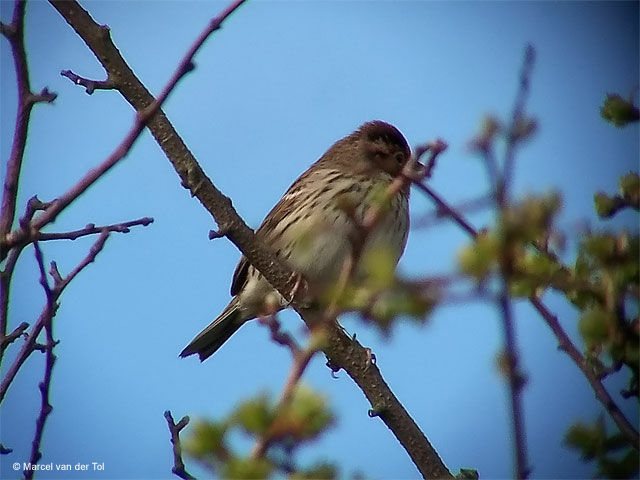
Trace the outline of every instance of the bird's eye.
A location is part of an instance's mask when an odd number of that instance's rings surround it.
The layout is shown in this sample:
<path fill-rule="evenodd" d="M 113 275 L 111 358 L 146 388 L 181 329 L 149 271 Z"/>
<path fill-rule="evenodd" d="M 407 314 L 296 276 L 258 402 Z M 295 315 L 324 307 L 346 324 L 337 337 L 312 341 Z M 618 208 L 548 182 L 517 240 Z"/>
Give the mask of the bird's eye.
<path fill-rule="evenodd" d="M 404 161 L 404 155 L 401 153 L 399 152 L 395 154 L 395 158 L 398 164 L 402 164 Z"/>

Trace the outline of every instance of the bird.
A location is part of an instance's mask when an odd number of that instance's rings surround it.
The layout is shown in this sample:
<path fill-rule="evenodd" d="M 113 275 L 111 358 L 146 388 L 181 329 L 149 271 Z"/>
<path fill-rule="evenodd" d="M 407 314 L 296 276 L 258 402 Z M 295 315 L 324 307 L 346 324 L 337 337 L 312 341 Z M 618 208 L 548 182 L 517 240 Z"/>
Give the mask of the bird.
<path fill-rule="evenodd" d="M 274 252 L 276 256 L 304 279 L 314 292 L 321 292 L 336 284 L 345 260 L 354 253 L 354 238 L 358 238 L 359 225 L 373 201 L 400 174 L 412 153 L 404 135 L 394 126 L 378 119 L 363 124 L 351 134 L 337 141 L 293 183 L 265 218 L 255 233 L 257 239 Z M 280 310 L 289 304 L 243 256 L 236 267 L 231 284 L 232 299 L 225 309 L 182 350 L 180 358 L 197 354 L 201 362 L 210 357 L 246 322 L 265 313 L 266 298 Z M 382 247 L 389 251 L 395 266 L 403 253 L 407 240 L 409 228 L 409 186 L 405 184 L 389 201 L 389 208 L 382 209 L 381 217 L 364 239 L 360 250 L 362 254 L 377 247 Z"/>

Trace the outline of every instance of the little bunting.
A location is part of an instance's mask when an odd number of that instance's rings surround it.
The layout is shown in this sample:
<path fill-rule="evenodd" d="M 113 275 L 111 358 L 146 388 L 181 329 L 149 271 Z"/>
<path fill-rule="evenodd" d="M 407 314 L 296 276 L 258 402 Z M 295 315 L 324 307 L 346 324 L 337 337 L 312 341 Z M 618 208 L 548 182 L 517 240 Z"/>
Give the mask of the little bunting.
<path fill-rule="evenodd" d="M 351 134 L 339 140 L 291 185 L 282 198 L 268 214 L 256 232 L 256 238 L 261 241 L 292 269 L 301 275 L 316 293 L 337 283 L 343 264 L 352 254 L 355 240 L 360 234 L 359 225 L 374 200 L 401 172 L 411 155 L 407 141 L 396 127 L 381 121 L 372 121 L 364 124 Z M 191 341 L 181 353 L 181 358 L 197 353 L 202 362 L 212 355 L 246 322 L 265 312 L 265 298 L 274 298 L 278 309 L 284 308 L 289 304 L 243 256 L 236 268 L 231 283 L 232 300 L 217 318 Z M 361 258 L 371 249 L 383 248 L 390 253 L 395 265 L 404 251 L 409 229 L 409 185 L 405 186 L 389 200 L 389 208 L 383 209 L 379 220 L 365 238 Z"/>

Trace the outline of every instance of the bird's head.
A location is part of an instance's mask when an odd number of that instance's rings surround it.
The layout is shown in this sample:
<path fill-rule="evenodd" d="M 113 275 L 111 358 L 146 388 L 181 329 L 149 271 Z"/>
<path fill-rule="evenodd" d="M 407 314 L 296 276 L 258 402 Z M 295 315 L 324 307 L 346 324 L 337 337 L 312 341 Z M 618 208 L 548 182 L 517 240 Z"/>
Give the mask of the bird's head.
<path fill-rule="evenodd" d="M 381 171 L 392 177 L 399 175 L 411 154 L 409 146 L 403 135 L 397 128 L 390 124 L 382 121 L 377 120 L 365 123 L 351 134 L 335 143 L 318 162 L 336 168 L 337 167 L 348 172 L 373 175 Z"/>

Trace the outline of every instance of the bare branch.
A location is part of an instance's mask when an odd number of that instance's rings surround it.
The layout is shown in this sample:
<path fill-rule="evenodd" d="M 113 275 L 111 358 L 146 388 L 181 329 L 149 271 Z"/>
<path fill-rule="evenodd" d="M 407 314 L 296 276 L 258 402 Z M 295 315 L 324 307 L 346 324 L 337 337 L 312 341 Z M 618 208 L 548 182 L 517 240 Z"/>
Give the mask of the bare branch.
<path fill-rule="evenodd" d="M 259 323 L 268 327 L 270 331 L 270 335 L 272 340 L 277 343 L 288 348 L 291 352 L 293 357 L 295 358 L 301 354 L 302 350 L 298 345 L 294 338 L 289 334 L 280 330 L 281 325 L 275 314 L 258 317 Z"/>
<path fill-rule="evenodd" d="M 27 203 L 24 215 L 19 219 L 19 224 L 22 229 L 27 229 L 31 220 L 32 220 L 37 211 L 44 211 L 50 206 L 52 202 L 44 202 L 40 201 L 36 194 L 27 201 Z M 11 236 L 10 233 L 7 237 L 7 248 L 12 248 L 14 245 L 11 240 Z"/>
<path fill-rule="evenodd" d="M 508 189 L 511 184 L 514 167 L 514 160 L 515 150 L 521 138 L 518 131 L 525 120 L 524 113 L 525 104 L 529 93 L 529 85 L 535 59 L 535 50 L 532 45 L 527 44 L 525 50 L 525 54 L 519 80 L 519 88 L 512 112 L 512 118 L 507 137 L 507 143 L 504 155 L 504 160 L 502 174 L 496 187 L 496 196 L 498 204 L 504 204 L 508 196 Z"/>
<path fill-rule="evenodd" d="M 299 350 L 294 357 L 294 362 L 292 366 L 278 403 L 275 409 L 277 418 L 278 413 L 283 411 L 289 404 L 303 374 L 312 358 L 318 350 L 313 339 L 310 345 L 302 351 Z M 258 440 L 250 456 L 255 459 L 262 457 L 265 453 L 274 439 L 268 432 L 261 436 Z"/>
<path fill-rule="evenodd" d="M 0 342 L 0 348 L 3 352 L 7 346 L 13 342 L 25 333 L 24 332 L 29 326 L 28 322 L 23 322 L 14 329 L 14 330 L 3 338 Z"/>
<path fill-rule="evenodd" d="M 453 210 L 462 213 L 470 213 L 484 209 L 485 209 L 491 205 L 494 199 L 494 194 L 486 194 L 478 197 L 463 201 L 452 206 Z M 427 228 L 445 220 L 449 220 L 449 215 L 436 207 L 433 212 L 429 212 L 414 220 L 412 218 L 412 228 L 417 229 Z"/>
<path fill-rule="evenodd" d="M 558 342 L 558 348 L 568 354 L 569 356 L 583 373 L 594 391 L 596 397 L 604 407 L 618 427 L 629 443 L 637 449 L 640 444 L 640 437 L 638 432 L 621 411 L 611 396 L 605 388 L 597 374 L 588 365 L 582 353 L 578 350 L 560 324 L 556 316 L 552 314 L 542 301 L 537 296 L 532 296 L 529 300 L 532 305 L 539 313 L 557 338 Z"/>
<path fill-rule="evenodd" d="M 182 449 L 179 435 L 181 430 L 189 424 L 189 416 L 184 416 L 176 425 L 171 413 L 168 409 L 164 414 L 171 436 L 171 442 L 173 446 L 174 465 L 172 468 L 172 473 L 185 480 L 196 480 L 193 476 L 186 471 L 184 463 L 182 459 Z"/>
<path fill-rule="evenodd" d="M 510 391 L 516 479 L 526 479 L 530 472 L 527 457 L 527 450 L 525 428 L 521 398 L 521 394 L 525 381 L 519 365 L 519 355 L 515 330 L 509 286 L 513 273 L 513 266 L 515 261 L 508 237 L 505 241 L 506 247 L 502 249 L 500 255 L 501 287 L 498 304 L 502 313 L 505 346 L 506 372 Z M 526 51 L 520 78 L 520 86 L 515 103 L 505 152 L 502 172 L 495 187 L 495 195 L 496 207 L 502 216 L 509 206 L 509 188 L 511 184 L 513 174 L 515 149 L 520 141 L 520 136 L 516 135 L 516 131 L 524 118 L 524 108 L 527 97 L 530 77 L 534 65 L 535 51 L 531 45 L 527 45 Z"/>
<path fill-rule="evenodd" d="M 12 51 L 16 73 L 18 95 L 17 116 L 10 156 L 6 168 L 1 209 L 0 210 L 0 260 L 5 260 L 8 251 L 5 245 L 5 237 L 10 232 L 15 216 L 17 191 L 26 142 L 30 116 L 34 104 L 41 101 L 53 101 L 55 95 L 44 89 L 39 95 L 32 93 L 24 44 L 24 18 L 26 5 L 25 1 L 15 0 L 13 17 L 11 25 L 3 24 L 2 33 L 9 41 Z M 5 325 L 0 334 L 5 335 L 7 330 Z"/>
<path fill-rule="evenodd" d="M 556 318 L 538 297 L 534 296 L 528 298 L 531 304 L 543 318 L 552 331 L 559 343 L 559 349 L 565 351 L 587 378 L 597 398 L 611 416 L 618 427 L 632 445 L 640 445 L 640 438 L 638 432 L 631 424 L 616 404 L 595 373 L 587 366 L 584 358 L 580 352 L 575 346 Z M 450 218 L 473 238 L 478 237 L 478 232 L 462 215 L 447 203 L 427 185 L 420 183 L 414 184 L 432 199 L 438 208 L 445 212 Z"/>
<path fill-rule="evenodd" d="M 112 168 L 127 155 L 149 120 L 158 112 L 164 102 L 183 76 L 193 69 L 193 57 L 211 33 L 220 28 L 221 23 L 237 8 L 246 0 L 236 0 L 217 17 L 213 19 L 192 45 L 163 89 L 157 99 L 150 102 L 143 108 L 139 110 L 134 124 L 125 138 L 112 154 L 98 166 L 90 171 L 75 185 L 63 195 L 52 203 L 46 211 L 32 222 L 31 228 L 36 231 L 40 230 L 46 225 L 54 221 L 58 214 L 76 199 L 103 175 Z M 73 8 L 75 2 L 51 2 L 57 7 L 67 3 Z M 104 27 L 98 27 L 100 32 L 104 35 Z M 28 232 L 22 232 L 25 237 Z"/>
<path fill-rule="evenodd" d="M 100 233 L 104 231 L 122 233 L 130 233 L 130 227 L 139 225 L 146 226 L 153 223 L 154 219 L 150 217 L 144 217 L 139 219 L 121 223 L 103 226 L 96 226 L 93 224 L 89 224 L 84 228 L 69 232 L 47 233 L 38 232 L 36 240 L 43 241 L 64 239 L 71 240 L 75 240 L 81 237 Z"/>
<path fill-rule="evenodd" d="M 51 289 L 48 282 L 44 265 L 44 261 L 42 252 L 39 246 L 38 242 L 34 242 L 34 251 L 40 274 L 40 278 L 39 281 L 45 292 L 47 303 L 51 306 L 53 302 L 53 297 Z"/>
<path fill-rule="evenodd" d="M 272 286 L 287 298 L 295 285 L 295 276 L 291 270 L 280 263 L 270 250 L 256 241 L 253 232 L 232 207 L 230 199 L 221 193 L 206 175 L 164 114 L 159 110 L 148 122 L 148 128 L 173 165 L 182 183 L 202 204 L 217 222 L 219 228 L 241 251 L 256 269 L 262 273 Z M 380 417 L 399 440 L 425 478 L 443 478 L 452 476 L 427 439 L 385 383 L 377 367 L 368 364 L 367 351 L 358 342 L 351 339 L 336 325 L 327 326 L 328 346 L 324 351 L 334 368 L 344 368 L 366 395 L 374 408 L 378 407 L 384 412 Z M 109 38 L 105 39 L 100 33 L 100 27 L 76 1 L 51 0 L 52 4 L 86 43 L 110 75 L 120 75 L 116 80 L 116 88 L 137 111 L 142 111 L 155 100 L 133 73 Z M 294 297 L 291 306 L 297 310 L 310 328 L 317 324 L 322 318 L 314 318 L 314 312 L 306 309 L 303 301 Z M 242 3 L 237 0 L 226 10 L 227 14 Z"/>
<path fill-rule="evenodd" d="M 33 465 L 37 464 L 42 456 L 40 449 L 44 427 L 47 419 L 53 408 L 49 402 L 49 394 L 52 370 L 57 357 L 53 353 L 53 349 L 57 343 L 53 338 L 53 316 L 50 316 L 45 325 L 46 336 L 47 340 L 46 347 L 46 355 L 44 377 L 43 381 L 39 385 L 39 389 L 41 393 L 41 407 L 40 412 L 36 421 L 36 428 L 29 462 Z M 24 475 L 26 480 L 33 478 L 35 470 L 29 469 L 24 469 Z"/>
<path fill-rule="evenodd" d="M 435 192 L 431 187 L 422 182 L 415 182 L 414 185 L 428 195 L 436 205 L 439 212 L 441 212 L 449 217 L 473 238 L 476 238 L 478 234 L 476 230 L 460 213 L 445 202 L 440 195 Z"/>
<path fill-rule="evenodd" d="M 53 103 L 57 97 L 57 94 L 54 92 L 50 92 L 47 87 L 44 87 L 40 93 L 31 93 L 28 101 L 33 104 L 40 103 Z"/>
<path fill-rule="evenodd" d="M 2 348 L 0 348 L 0 363 L 3 357 L 4 351 L 9 342 L 6 341 L 6 336 L 8 321 L 8 312 L 11 281 L 14 269 L 22 249 L 16 248 L 10 251 L 10 253 L 6 261 L 4 270 L 0 271 L 0 336 Z"/>
<path fill-rule="evenodd" d="M 79 85 L 85 87 L 86 93 L 90 95 L 96 90 L 111 90 L 115 88 L 115 84 L 112 80 L 108 78 L 105 80 L 94 80 L 83 77 L 76 74 L 70 70 L 62 70 L 60 73 L 61 75 L 70 79 L 74 84 Z"/>
<path fill-rule="evenodd" d="M 447 148 L 447 144 L 441 139 L 438 139 L 425 145 L 415 154 L 417 159 L 420 159 L 424 153 L 429 152 L 430 154 L 429 158 L 425 165 L 424 172 L 424 178 L 430 178 L 434 169 L 436 165 L 436 162 L 440 154 Z"/>
<path fill-rule="evenodd" d="M 2 403 L 8 389 L 21 367 L 32 352 L 38 349 L 42 349 L 37 343 L 37 338 L 42 330 L 50 323 L 57 310 L 57 301 L 64 290 L 74 277 L 89 264 L 94 261 L 96 256 L 102 249 L 109 235 L 109 231 L 104 231 L 92 246 L 88 254 L 71 272 L 66 278 L 61 277 L 52 261 L 52 268 L 56 271 L 51 273 L 55 281 L 53 288 L 51 288 L 51 296 L 45 305 L 38 319 L 28 335 L 27 339 L 20 350 L 16 358 L 6 372 L 0 384 L 0 404 Z M 45 346 L 44 351 L 47 351 Z"/>
<path fill-rule="evenodd" d="M 103 248 L 110 233 L 105 230 L 100 235 L 96 241 L 91 247 L 88 254 L 68 275 L 55 285 L 54 289 L 56 293 L 56 299 L 79 272 L 83 270 L 86 266 L 94 261 L 97 255 Z M 52 268 L 54 268 L 55 263 L 52 262 Z"/>
<path fill-rule="evenodd" d="M 509 288 L 507 268 L 503 270 L 501 291 L 499 295 L 498 304 L 502 313 L 503 329 L 505 340 L 505 349 L 504 353 L 505 365 L 505 371 L 509 387 L 511 407 L 516 478 L 523 479 L 528 477 L 530 470 L 527 459 L 526 439 L 524 428 L 524 418 L 520 395 L 525 383 L 524 377 L 520 370 L 511 300 L 509 294 Z"/>

